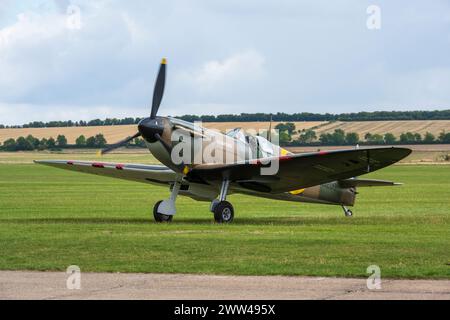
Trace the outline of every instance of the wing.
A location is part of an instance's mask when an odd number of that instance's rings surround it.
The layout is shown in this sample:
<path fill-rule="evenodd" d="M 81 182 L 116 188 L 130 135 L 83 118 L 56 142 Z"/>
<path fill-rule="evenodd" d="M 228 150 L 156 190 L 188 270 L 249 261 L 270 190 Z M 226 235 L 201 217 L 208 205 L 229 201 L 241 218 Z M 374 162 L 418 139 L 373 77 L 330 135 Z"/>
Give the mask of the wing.
<path fill-rule="evenodd" d="M 156 184 L 167 184 L 176 180 L 176 173 L 167 167 L 160 165 L 127 164 L 80 161 L 54 160 L 41 160 L 39 161 L 35 161 L 35 163 L 46 165 L 69 170 L 93 174 L 140 182 Z"/>
<path fill-rule="evenodd" d="M 278 193 L 309 187 L 337 180 L 343 180 L 378 170 L 399 161 L 410 154 L 411 150 L 406 148 L 386 147 L 379 148 L 363 148 L 347 150 L 338 150 L 299 154 L 288 155 L 275 158 L 269 158 L 264 160 L 278 160 L 280 170 L 274 175 L 261 175 L 261 168 L 271 166 L 262 164 L 261 160 L 253 160 L 232 164 L 219 165 L 215 164 L 207 164 L 194 167 L 188 175 L 188 179 L 213 180 L 221 180 L 226 178 L 244 188 L 263 192 Z"/>
<path fill-rule="evenodd" d="M 382 186 L 395 186 L 402 185 L 402 183 L 398 183 L 390 181 L 382 180 L 366 179 L 350 178 L 352 179 L 339 180 L 339 185 L 344 188 L 359 187 L 363 187 Z"/>

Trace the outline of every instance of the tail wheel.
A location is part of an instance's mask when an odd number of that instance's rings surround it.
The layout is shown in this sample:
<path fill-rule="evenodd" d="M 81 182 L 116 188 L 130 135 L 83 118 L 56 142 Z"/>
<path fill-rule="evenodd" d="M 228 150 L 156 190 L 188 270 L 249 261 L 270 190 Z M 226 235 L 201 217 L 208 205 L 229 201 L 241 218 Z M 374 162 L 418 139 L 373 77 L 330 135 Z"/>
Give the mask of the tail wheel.
<path fill-rule="evenodd" d="M 215 205 L 213 210 L 214 214 L 214 218 L 217 223 L 230 223 L 233 221 L 234 215 L 234 211 L 233 207 L 230 202 L 224 201 L 222 201 Z"/>
<path fill-rule="evenodd" d="M 173 216 L 171 215 L 161 214 L 163 213 L 158 212 L 159 205 L 161 204 L 162 200 L 159 200 L 155 205 L 153 211 L 154 218 L 156 222 L 171 222 L 173 218 Z"/>

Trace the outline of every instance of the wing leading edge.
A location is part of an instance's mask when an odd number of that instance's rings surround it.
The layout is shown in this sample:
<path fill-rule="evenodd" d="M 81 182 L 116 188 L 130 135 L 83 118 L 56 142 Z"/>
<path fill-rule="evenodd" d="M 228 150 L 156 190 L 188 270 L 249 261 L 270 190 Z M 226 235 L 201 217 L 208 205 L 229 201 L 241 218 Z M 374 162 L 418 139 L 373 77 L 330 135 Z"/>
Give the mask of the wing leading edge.
<path fill-rule="evenodd" d="M 105 176 L 122 179 L 146 183 L 157 184 L 167 184 L 176 180 L 176 173 L 165 166 L 161 165 L 126 164 L 84 161 L 51 160 L 50 160 L 36 160 L 35 163 L 46 165 L 68 170 Z"/>
<path fill-rule="evenodd" d="M 259 191 L 274 193 L 284 192 L 301 188 L 305 188 L 334 181 L 347 179 L 372 172 L 393 164 L 409 155 L 412 151 L 406 148 L 389 147 L 361 148 L 357 149 L 325 151 L 310 153 L 288 155 L 270 159 L 279 161 L 279 170 L 274 176 L 261 176 L 261 167 L 266 166 L 258 160 L 252 160 L 235 164 L 223 165 L 201 165 L 194 168 L 189 174 L 193 178 L 199 178 L 209 180 L 219 180 L 226 178 L 232 181 L 246 181 L 243 187 Z M 271 177 L 270 181 L 261 181 L 261 177 Z"/>

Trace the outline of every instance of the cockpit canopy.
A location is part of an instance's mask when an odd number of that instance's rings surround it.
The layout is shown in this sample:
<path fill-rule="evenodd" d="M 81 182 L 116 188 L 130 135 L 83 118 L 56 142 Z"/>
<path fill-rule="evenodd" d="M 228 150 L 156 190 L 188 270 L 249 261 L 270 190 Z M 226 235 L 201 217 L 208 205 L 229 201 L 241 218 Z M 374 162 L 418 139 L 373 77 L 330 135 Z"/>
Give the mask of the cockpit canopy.
<path fill-rule="evenodd" d="M 278 156 L 282 154 L 280 147 L 270 142 L 262 136 L 258 135 L 255 136 L 250 134 L 246 134 L 242 128 L 236 128 L 227 132 L 226 135 L 235 139 L 248 146 L 251 154 L 249 156 L 250 159 Z"/>

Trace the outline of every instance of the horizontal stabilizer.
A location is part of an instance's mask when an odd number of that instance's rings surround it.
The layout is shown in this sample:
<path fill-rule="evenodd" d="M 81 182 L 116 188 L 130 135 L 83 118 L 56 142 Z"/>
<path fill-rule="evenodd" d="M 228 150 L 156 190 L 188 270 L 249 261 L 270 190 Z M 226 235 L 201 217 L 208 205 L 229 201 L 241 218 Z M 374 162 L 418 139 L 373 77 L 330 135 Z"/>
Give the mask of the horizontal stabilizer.
<path fill-rule="evenodd" d="M 382 186 L 393 186 L 402 185 L 402 183 L 398 183 L 390 181 L 382 180 L 366 179 L 362 179 L 353 178 L 349 179 L 341 180 L 339 182 L 340 186 L 344 188 L 359 187 L 363 187 Z"/>

